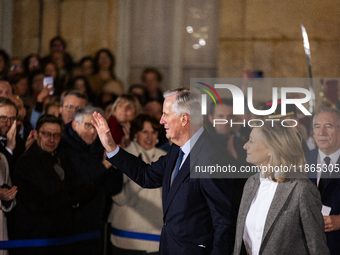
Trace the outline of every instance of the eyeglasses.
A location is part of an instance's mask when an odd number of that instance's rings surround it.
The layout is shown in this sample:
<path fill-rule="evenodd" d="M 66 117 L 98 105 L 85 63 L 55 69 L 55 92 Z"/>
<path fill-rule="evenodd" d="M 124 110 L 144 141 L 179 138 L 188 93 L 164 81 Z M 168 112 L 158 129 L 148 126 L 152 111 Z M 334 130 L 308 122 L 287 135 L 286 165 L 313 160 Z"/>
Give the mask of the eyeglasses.
<path fill-rule="evenodd" d="M 20 70 L 21 66 L 22 65 L 11 65 L 10 70 L 13 71 L 16 69 L 16 70 Z"/>
<path fill-rule="evenodd" d="M 15 121 L 17 118 L 18 117 L 10 117 L 4 116 L 0 116 L 0 121 L 1 123 L 5 123 L 9 120 L 11 123 Z"/>
<path fill-rule="evenodd" d="M 54 139 L 60 139 L 62 135 L 61 133 L 53 133 L 53 134 L 49 132 L 41 131 L 38 132 L 41 133 L 45 139 L 50 139 L 50 138 L 52 135 Z"/>
<path fill-rule="evenodd" d="M 66 111 L 70 112 L 75 111 L 81 108 L 80 106 L 75 107 L 74 105 L 65 105 L 64 107 Z"/>
<path fill-rule="evenodd" d="M 84 128 L 87 130 L 91 130 L 92 128 L 95 129 L 95 128 L 91 123 L 85 122 L 84 124 Z"/>

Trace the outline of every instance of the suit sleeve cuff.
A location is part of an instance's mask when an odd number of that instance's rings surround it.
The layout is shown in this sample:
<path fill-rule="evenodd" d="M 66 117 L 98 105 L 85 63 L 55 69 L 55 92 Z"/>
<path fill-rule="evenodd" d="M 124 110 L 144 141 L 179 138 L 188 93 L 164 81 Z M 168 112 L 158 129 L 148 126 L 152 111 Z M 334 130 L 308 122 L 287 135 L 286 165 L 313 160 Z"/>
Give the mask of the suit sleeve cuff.
<path fill-rule="evenodd" d="M 13 151 L 6 146 L 7 147 L 5 147 L 8 152 L 12 155 L 13 155 Z"/>
<path fill-rule="evenodd" d="M 114 157 L 119 151 L 120 147 L 118 145 L 115 150 L 111 152 L 110 153 L 106 152 L 107 157 L 110 158 Z"/>

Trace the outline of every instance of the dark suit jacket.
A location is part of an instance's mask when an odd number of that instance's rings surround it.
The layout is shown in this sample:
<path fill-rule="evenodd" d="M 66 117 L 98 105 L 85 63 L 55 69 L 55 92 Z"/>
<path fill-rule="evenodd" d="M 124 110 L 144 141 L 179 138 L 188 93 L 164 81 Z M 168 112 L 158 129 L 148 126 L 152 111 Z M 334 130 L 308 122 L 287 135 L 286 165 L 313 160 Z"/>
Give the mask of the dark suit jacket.
<path fill-rule="evenodd" d="M 333 172 L 331 176 L 337 175 L 336 178 L 329 178 L 324 189 L 323 194 L 321 198 L 323 205 L 328 206 L 332 208 L 330 214 L 331 215 L 340 215 L 340 179 L 339 173 Z M 330 250 L 332 255 L 340 254 L 340 230 L 329 232 L 326 233 L 327 240 L 327 244 Z M 318 148 L 313 150 L 305 154 L 306 160 L 309 165 L 313 164 L 316 165 L 318 156 Z M 317 182 L 316 175 L 316 171 L 315 173 L 310 173 L 309 177 L 314 184 L 318 183 Z M 340 157 L 337 162 L 340 168 Z"/>
<path fill-rule="evenodd" d="M 120 149 L 118 154 L 108 160 L 114 165 L 142 187 L 147 188 L 152 188 L 163 187 L 163 219 L 164 223 L 161 236 L 160 247 L 160 254 L 184 254 L 188 255 L 209 254 L 230 254 L 232 249 L 233 236 L 228 236 L 231 224 L 229 217 L 230 215 L 232 195 L 232 181 L 225 179 L 198 179 L 190 178 L 190 170 L 194 169 L 194 165 L 215 165 L 221 157 L 215 147 L 208 134 L 205 130 L 198 140 L 183 164 L 171 187 L 170 186 L 171 175 L 176 163 L 180 146 L 172 145 L 168 154 L 162 157 L 155 163 L 148 165 L 136 157 Z"/>
<path fill-rule="evenodd" d="M 274 197 L 269 209 L 264 228 L 259 254 L 264 255 L 297 254 L 301 255 L 306 254 L 314 254 L 325 255 L 329 254 L 324 233 L 324 225 L 323 218 L 321 214 L 321 207 L 320 194 L 313 184 L 306 178 L 299 177 L 294 179 L 290 179 L 278 184 Z M 235 242 L 234 255 L 243 254 L 241 252 L 245 222 L 253 199 L 260 185 L 259 173 L 249 178 L 245 186 L 237 221 L 237 226 Z"/>
<path fill-rule="evenodd" d="M 0 152 L 4 154 L 5 155 L 9 165 L 10 173 L 12 179 L 13 177 L 13 172 L 15 169 L 15 165 L 17 160 L 25 151 L 25 144 L 24 140 L 19 136 L 21 135 L 16 135 L 16 146 L 13 151 L 13 155 L 11 154 L 7 151 L 6 146 L 5 147 L 1 141 L 0 144 Z"/>
<path fill-rule="evenodd" d="M 65 186 L 65 182 L 60 180 L 53 166 L 58 162 L 58 158 L 44 151 L 35 143 L 17 160 L 16 169 L 13 180 L 13 184 L 18 186 L 17 203 L 15 214 L 15 239 L 59 238 L 72 235 L 72 204 Z M 72 245 L 61 245 L 59 246 L 38 247 L 14 249 L 12 254 L 68 254 L 72 254 Z"/>

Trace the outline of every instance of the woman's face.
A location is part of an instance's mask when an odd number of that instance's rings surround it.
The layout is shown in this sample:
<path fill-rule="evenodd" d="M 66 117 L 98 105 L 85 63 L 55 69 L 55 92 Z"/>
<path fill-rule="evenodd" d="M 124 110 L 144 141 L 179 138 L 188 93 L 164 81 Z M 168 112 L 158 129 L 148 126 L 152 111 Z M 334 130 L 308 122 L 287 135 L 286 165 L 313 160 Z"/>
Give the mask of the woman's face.
<path fill-rule="evenodd" d="M 57 71 L 55 65 L 54 65 L 51 63 L 50 63 L 46 65 L 44 72 L 46 76 L 52 76 L 55 80 L 57 77 Z"/>
<path fill-rule="evenodd" d="M 143 128 L 141 131 L 137 132 L 136 136 L 137 142 L 143 149 L 148 150 L 149 150 L 155 147 L 157 141 L 158 133 L 158 132 L 154 130 L 150 122 L 146 121 L 143 124 Z"/>
<path fill-rule="evenodd" d="M 99 55 L 98 60 L 98 64 L 101 70 L 102 69 L 109 69 L 111 65 L 111 61 L 110 58 L 106 52 L 101 52 Z"/>
<path fill-rule="evenodd" d="M 265 165 L 266 167 L 269 163 L 270 157 L 269 153 L 269 149 L 266 146 L 262 141 L 263 140 L 261 132 L 258 128 L 254 128 L 251 133 L 249 141 L 245 144 L 243 148 L 247 150 L 247 154 L 246 161 L 257 166 Z"/>
<path fill-rule="evenodd" d="M 117 105 L 115 110 L 114 115 L 119 123 L 122 124 L 132 121 L 135 117 L 136 111 L 132 103 L 128 101 L 124 100 L 121 100 Z"/>
<path fill-rule="evenodd" d="M 84 62 L 82 66 L 82 71 L 84 76 L 88 76 L 92 75 L 94 70 L 93 69 L 93 62 L 90 60 L 88 60 Z"/>
<path fill-rule="evenodd" d="M 51 105 L 53 106 L 50 106 L 46 112 L 46 114 L 50 114 L 55 116 L 58 117 L 59 115 L 59 107 L 55 105 Z"/>
<path fill-rule="evenodd" d="M 13 88 L 14 86 L 14 91 L 16 95 L 22 96 L 26 95 L 26 94 L 28 91 L 27 78 L 23 78 L 21 79 L 15 84 L 14 84 Z"/>
<path fill-rule="evenodd" d="M 40 68 L 40 64 L 38 58 L 36 56 L 32 56 L 29 60 L 29 71 L 31 72 L 35 70 L 39 70 Z"/>
<path fill-rule="evenodd" d="M 74 88 L 75 89 L 83 93 L 86 93 L 86 88 L 85 83 L 83 79 L 78 79 L 75 81 Z"/>
<path fill-rule="evenodd" d="M 34 76 L 32 84 L 32 88 L 34 92 L 39 93 L 44 89 L 43 84 L 44 74 L 38 74 Z"/>

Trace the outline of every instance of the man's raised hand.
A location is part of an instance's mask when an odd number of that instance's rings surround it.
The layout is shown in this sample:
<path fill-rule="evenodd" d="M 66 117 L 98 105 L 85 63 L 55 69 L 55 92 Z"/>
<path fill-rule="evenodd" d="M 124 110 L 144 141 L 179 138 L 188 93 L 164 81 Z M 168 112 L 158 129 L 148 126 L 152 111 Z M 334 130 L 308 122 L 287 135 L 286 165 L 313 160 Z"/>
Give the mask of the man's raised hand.
<path fill-rule="evenodd" d="M 95 118 L 91 121 L 94 126 L 95 127 L 102 144 L 108 153 L 112 152 L 117 148 L 117 144 L 115 142 L 111 134 L 111 132 L 107 122 L 103 116 L 99 113 L 95 112 L 93 114 L 93 118 Z"/>

